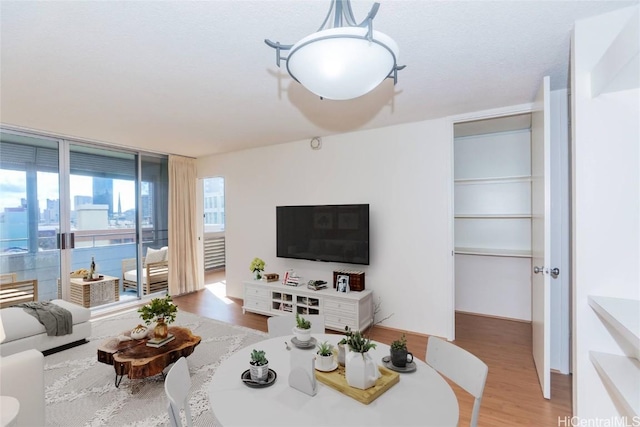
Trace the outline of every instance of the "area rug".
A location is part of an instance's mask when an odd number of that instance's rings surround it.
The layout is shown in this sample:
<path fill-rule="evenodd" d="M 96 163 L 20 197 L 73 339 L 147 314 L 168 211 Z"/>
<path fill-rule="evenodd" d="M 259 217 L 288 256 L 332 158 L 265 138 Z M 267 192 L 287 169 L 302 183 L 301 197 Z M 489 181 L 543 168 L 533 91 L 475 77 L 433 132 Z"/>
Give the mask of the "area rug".
<path fill-rule="evenodd" d="M 112 366 L 97 362 L 97 348 L 102 342 L 136 326 L 140 321 L 138 313 L 133 311 L 93 322 L 90 342 L 71 349 L 45 356 L 45 391 L 47 426 L 159 426 L 170 425 L 167 413 L 167 402 L 162 374 L 144 379 L 130 380 L 125 376 L 118 389 L 114 386 L 115 372 Z M 192 381 L 190 405 L 194 426 L 214 426 L 218 424 L 210 410 L 207 391 L 213 375 L 221 362 L 239 349 L 265 339 L 267 334 L 256 330 L 232 325 L 180 311 L 173 325 L 186 327 L 203 339 L 187 359 Z"/>

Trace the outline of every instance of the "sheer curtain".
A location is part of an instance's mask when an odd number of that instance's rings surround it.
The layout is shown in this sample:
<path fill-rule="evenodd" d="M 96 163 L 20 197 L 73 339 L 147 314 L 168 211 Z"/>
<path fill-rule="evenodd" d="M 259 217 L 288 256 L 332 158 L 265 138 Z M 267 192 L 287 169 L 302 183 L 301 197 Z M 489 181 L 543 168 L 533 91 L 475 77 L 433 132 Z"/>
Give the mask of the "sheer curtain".
<path fill-rule="evenodd" d="M 196 206 L 196 190 L 197 182 L 196 163 L 194 159 L 170 155 L 169 160 L 169 259 L 169 295 L 178 295 L 198 290 L 204 287 L 199 283 L 198 266 L 197 221 Z"/>

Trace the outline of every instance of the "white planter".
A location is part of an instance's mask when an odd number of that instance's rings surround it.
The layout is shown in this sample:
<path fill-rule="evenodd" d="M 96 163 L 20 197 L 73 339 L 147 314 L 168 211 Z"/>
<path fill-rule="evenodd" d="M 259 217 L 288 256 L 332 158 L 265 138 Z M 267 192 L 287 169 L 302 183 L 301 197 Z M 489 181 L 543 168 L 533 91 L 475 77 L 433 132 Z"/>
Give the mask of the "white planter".
<path fill-rule="evenodd" d="M 376 381 L 380 376 L 380 373 L 376 364 L 372 359 L 368 352 L 362 353 L 348 351 L 345 356 L 345 375 L 347 383 L 351 386 L 356 388 L 365 390 L 375 385 Z"/>
<path fill-rule="evenodd" d="M 306 342 L 310 340 L 311 336 L 311 330 L 309 329 L 301 329 L 296 326 L 296 327 L 293 328 L 293 332 L 298 340 L 302 342 Z"/>
<path fill-rule="evenodd" d="M 322 371 L 328 371 L 334 368 L 334 358 L 333 354 L 328 356 L 323 356 L 317 353 L 316 358 L 316 368 Z"/>
<path fill-rule="evenodd" d="M 266 381 L 268 378 L 269 365 L 268 363 L 264 365 L 258 366 L 252 365 L 250 362 L 250 376 L 253 381 Z"/>

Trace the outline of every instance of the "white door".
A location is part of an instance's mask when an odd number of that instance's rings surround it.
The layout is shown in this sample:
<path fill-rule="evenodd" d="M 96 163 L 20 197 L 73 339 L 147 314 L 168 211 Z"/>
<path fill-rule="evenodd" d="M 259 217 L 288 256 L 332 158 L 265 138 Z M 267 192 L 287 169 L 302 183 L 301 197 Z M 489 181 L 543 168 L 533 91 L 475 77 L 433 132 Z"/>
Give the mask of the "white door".
<path fill-rule="evenodd" d="M 532 182 L 532 264 L 533 269 L 532 280 L 532 306 L 533 356 L 541 387 L 544 398 L 550 399 L 550 242 L 550 80 L 548 76 L 544 78 L 535 100 L 532 118 L 532 132 L 531 136 L 532 152 L 531 162 Z"/>

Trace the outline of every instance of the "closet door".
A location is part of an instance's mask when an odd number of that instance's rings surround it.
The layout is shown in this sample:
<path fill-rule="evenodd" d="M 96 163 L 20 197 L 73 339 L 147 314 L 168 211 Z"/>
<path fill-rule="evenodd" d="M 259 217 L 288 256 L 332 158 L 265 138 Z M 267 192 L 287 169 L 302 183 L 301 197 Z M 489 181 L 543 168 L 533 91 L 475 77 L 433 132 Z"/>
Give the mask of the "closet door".
<path fill-rule="evenodd" d="M 545 77 L 540 88 L 534 104 L 534 111 L 532 115 L 532 148 L 531 152 L 532 178 L 532 263 L 533 267 L 532 282 L 532 310 L 533 356 L 544 398 L 550 399 L 550 199 L 550 77 Z"/>

